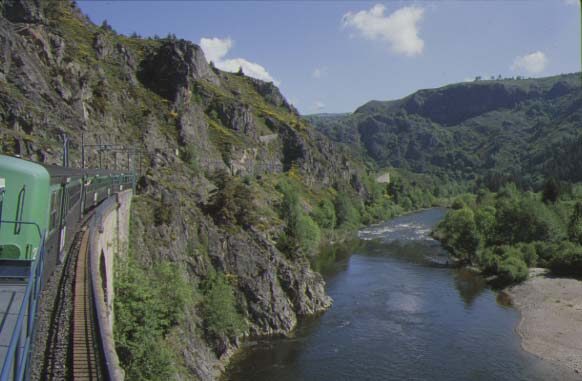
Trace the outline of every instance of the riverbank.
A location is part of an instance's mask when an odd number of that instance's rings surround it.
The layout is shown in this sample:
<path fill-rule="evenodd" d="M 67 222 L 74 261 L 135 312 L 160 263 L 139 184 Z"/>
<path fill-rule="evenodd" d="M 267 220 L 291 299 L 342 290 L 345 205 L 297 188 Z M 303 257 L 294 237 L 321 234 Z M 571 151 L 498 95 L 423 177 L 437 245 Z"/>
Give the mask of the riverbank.
<path fill-rule="evenodd" d="M 517 332 L 521 338 L 523 349 L 542 358 L 563 366 L 578 374 L 582 377 L 582 281 L 573 279 L 559 278 L 543 275 L 533 277 L 526 281 L 507 290 L 512 299 L 513 303 L 519 310 L 521 314 L 521 320 L 517 328 Z"/>

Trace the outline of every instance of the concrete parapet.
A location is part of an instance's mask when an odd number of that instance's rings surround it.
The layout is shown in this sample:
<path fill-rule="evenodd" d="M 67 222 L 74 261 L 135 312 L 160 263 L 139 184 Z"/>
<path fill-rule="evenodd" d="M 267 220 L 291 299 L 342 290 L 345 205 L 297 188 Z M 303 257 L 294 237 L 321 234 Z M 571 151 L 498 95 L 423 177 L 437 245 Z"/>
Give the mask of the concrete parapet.
<path fill-rule="evenodd" d="M 90 235 L 89 249 L 91 278 L 98 329 L 106 367 L 110 379 L 114 381 L 123 381 L 124 373 L 119 364 L 119 360 L 115 348 L 115 343 L 113 334 L 114 312 L 114 262 L 117 257 L 127 255 L 129 238 L 129 221 L 132 190 L 128 190 L 119 193 L 103 202 L 97 209 L 92 219 L 89 223 Z"/>

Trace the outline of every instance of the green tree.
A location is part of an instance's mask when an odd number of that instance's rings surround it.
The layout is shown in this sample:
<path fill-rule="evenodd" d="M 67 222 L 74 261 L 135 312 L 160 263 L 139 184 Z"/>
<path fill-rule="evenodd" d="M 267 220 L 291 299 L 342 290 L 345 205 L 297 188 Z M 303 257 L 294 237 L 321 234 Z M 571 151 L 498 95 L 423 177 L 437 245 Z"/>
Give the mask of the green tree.
<path fill-rule="evenodd" d="M 559 197 L 561 191 L 559 182 L 553 177 L 547 180 L 544 185 L 542 193 L 542 198 L 545 203 L 552 203 L 556 202 Z"/>
<path fill-rule="evenodd" d="M 258 217 L 255 204 L 255 195 L 252 191 L 252 184 L 246 184 L 238 177 L 231 177 L 225 172 L 219 174 L 216 180 L 219 189 L 212 195 L 209 210 L 213 217 L 216 223 L 226 225 L 238 225 L 247 228 L 256 223 Z"/>
<path fill-rule="evenodd" d="M 492 207 L 484 207 L 476 210 L 474 216 L 476 228 L 479 234 L 485 242 L 491 242 L 494 237 L 496 220 L 495 217 L 496 210 Z"/>
<path fill-rule="evenodd" d="M 279 209 L 281 216 L 286 223 L 286 228 L 284 233 L 280 236 L 278 245 L 280 249 L 290 254 L 302 254 L 307 255 L 312 254 L 318 245 L 320 240 L 320 230 L 318 225 L 314 222 L 312 218 L 305 214 L 300 202 L 299 192 L 296 186 L 286 181 L 284 181 L 278 184 L 278 190 L 284 195 Z"/>
<path fill-rule="evenodd" d="M 442 224 L 442 228 L 444 235 L 444 242 L 460 259 L 469 263 L 474 263 L 475 255 L 480 243 L 480 239 L 475 222 L 474 214 L 472 210 L 464 207 L 463 209 L 450 211 L 446 216 Z"/>
<path fill-rule="evenodd" d="M 207 331 L 212 335 L 221 336 L 236 336 L 243 332 L 246 326 L 245 320 L 236 308 L 236 302 L 232 288 L 223 272 L 211 272 L 208 279 L 202 285 L 204 299 L 203 304 L 203 315 Z"/>
<path fill-rule="evenodd" d="M 114 330 L 117 352 L 128 379 L 166 380 L 173 374 L 174 362 L 171 351 L 168 347 L 164 339 L 171 329 L 184 319 L 186 306 L 193 304 L 197 298 L 181 270 L 176 266 L 166 263 L 158 263 L 154 269 L 145 270 L 134 261 L 130 259 L 124 264 L 117 263 L 115 310 L 116 316 Z"/>
<path fill-rule="evenodd" d="M 523 281 L 527 279 L 528 275 L 528 268 L 525 262 L 518 256 L 511 255 L 501 261 L 499 265 L 498 274 L 500 281 L 504 284 L 509 284 Z"/>
<path fill-rule="evenodd" d="M 352 202 L 346 193 L 340 192 L 337 196 L 335 202 L 335 208 L 337 220 L 337 225 L 341 227 L 355 227 L 359 226 L 360 222 L 360 215 L 357 209 Z"/>

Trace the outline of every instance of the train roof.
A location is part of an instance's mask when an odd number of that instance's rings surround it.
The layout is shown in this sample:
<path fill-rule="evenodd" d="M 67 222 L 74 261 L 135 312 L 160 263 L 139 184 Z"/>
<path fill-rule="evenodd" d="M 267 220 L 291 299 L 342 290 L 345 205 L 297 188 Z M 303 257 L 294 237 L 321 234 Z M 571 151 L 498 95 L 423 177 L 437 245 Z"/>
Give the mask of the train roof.
<path fill-rule="evenodd" d="M 85 175 L 88 176 L 102 176 L 119 175 L 128 174 L 123 172 L 113 171 L 105 169 L 77 168 L 68 168 L 59 166 L 49 165 L 43 165 L 49 173 L 53 183 L 57 182 L 67 177 L 81 177 Z"/>
<path fill-rule="evenodd" d="M 105 169 L 75 168 L 69 168 L 53 165 L 48 165 L 6 155 L 0 155 L 0 168 L 5 167 L 9 167 L 14 168 L 21 172 L 25 172 L 30 174 L 39 176 L 48 173 L 51 179 L 51 183 L 56 183 L 61 182 L 63 178 L 72 177 L 82 177 L 83 175 L 92 176 L 108 176 L 113 174 L 122 175 L 130 173 L 125 172 L 113 171 Z"/>
<path fill-rule="evenodd" d="M 24 174 L 38 178 L 45 178 L 50 176 L 47 170 L 43 166 L 31 161 L 23 160 L 18 158 L 5 155 L 0 155 L 0 174 L 4 171 L 7 173 L 11 172 L 14 173 L 20 173 Z"/>

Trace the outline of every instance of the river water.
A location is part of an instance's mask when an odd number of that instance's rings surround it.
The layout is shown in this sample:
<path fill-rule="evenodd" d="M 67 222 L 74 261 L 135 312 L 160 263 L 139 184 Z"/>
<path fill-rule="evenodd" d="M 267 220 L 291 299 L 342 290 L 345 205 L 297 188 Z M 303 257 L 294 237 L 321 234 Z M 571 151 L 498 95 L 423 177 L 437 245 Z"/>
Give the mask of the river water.
<path fill-rule="evenodd" d="M 397 218 L 359 231 L 360 242 L 345 254 L 334 252 L 335 258 L 322 269 L 326 277 L 328 294 L 334 299 L 333 307 L 322 316 L 301 322 L 292 337 L 264 339 L 248 342 L 243 350 L 233 358 L 225 379 L 235 381 L 364 380 L 565 380 L 573 376 L 523 351 L 514 330 L 519 320 L 519 313 L 488 288 L 482 278 L 468 271 L 447 267 L 447 253 L 427 234 L 444 215 L 444 209 L 431 209 Z"/>

